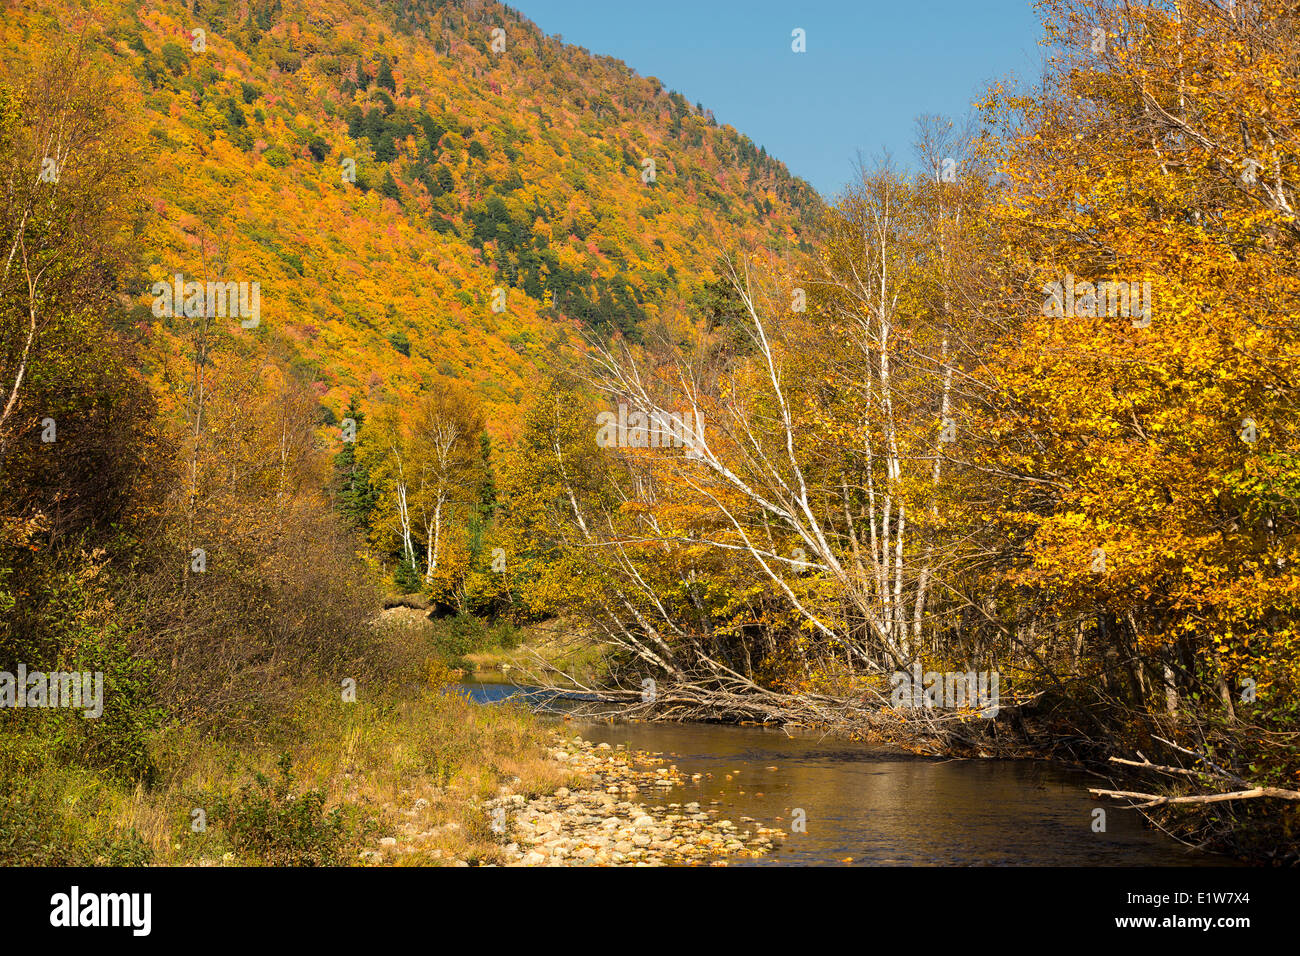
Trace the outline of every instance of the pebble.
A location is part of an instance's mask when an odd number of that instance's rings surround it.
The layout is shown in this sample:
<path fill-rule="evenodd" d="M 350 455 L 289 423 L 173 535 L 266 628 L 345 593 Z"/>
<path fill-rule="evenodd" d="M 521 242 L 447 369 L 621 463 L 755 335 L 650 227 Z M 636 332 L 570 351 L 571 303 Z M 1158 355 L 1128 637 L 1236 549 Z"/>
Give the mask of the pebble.
<path fill-rule="evenodd" d="M 497 806 L 510 807 L 503 851 L 513 866 L 566 865 L 611 865 L 656 866 L 670 864 L 725 865 L 727 856 L 757 856 L 770 851 L 785 833 L 759 825 L 738 834 L 730 820 L 711 822 L 717 810 L 702 811 L 699 802 L 649 807 L 630 799 L 645 786 L 667 790 L 684 785 L 687 780 L 674 763 L 664 767 L 664 755 L 627 750 L 625 745 L 594 744 L 579 737 L 556 737 L 550 754 L 558 762 L 590 779 L 590 789 L 559 788 L 553 794 L 526 801 L 519 795 L 503 796 L 485 803 L 488 814 Z"/>

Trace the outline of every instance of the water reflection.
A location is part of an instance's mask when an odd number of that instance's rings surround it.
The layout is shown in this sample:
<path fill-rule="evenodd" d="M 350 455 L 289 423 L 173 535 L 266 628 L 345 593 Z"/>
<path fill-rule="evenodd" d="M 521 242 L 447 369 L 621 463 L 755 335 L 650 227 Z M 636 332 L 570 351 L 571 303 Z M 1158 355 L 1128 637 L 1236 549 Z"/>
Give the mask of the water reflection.
<path fill-rule="evenodd" d="M 594 699 L 589 695 L 578 693 L 560 695 L 555 692 L 531 687 L 521 687 L 501 682 L 467 681 L 452 686 L 452 691 L 463 694 L 475 703 L 486 704 L 496 704 L 511 701 L 523 704 L 536 711 L 558 714 L 568 714 L 581 707 L 584 702 Z"/>

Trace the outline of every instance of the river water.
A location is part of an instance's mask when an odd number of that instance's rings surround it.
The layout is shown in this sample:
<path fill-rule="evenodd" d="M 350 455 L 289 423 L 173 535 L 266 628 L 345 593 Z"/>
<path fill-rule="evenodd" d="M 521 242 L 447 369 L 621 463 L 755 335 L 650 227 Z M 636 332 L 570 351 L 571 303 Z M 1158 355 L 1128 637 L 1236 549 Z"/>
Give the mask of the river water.
<path fill-rule="evenodd" d="M 810 735 L 789 736 L 779 729 L 705 724 L 611 723 L 556 716 L 564 720 L 566 732 L 588 740 L 663 754 L 688 775 L 701 774 L 701 779 L 670 790 L 640 793 L 637 799 L 655 805 L 696 801 L 719 808 L 721 818 L 751 817 L 790 833 L 782 845 L 769 855 L 739 865 L 823 864 L 908 865 L 1224 866 L 1233 861 L 1187 849 L 1171 838 L 1144 826 L 1135 812 L 1090 797 L 1086 788 L 1099 780 L 1084 772 L 1041 761 L 950 760 L 919 757 L 874 745 Z M 518 692 L 510 685 L 472 681 L 457 686 L 477 703 L 496 703 Z M 1093 810 L 1105 808 L 1105 832 L 1095 832 Z M 791 829 L 801 810 L 807 832 Z M 533 696 L 528 702 L 546 710 L 547 700 Z"/>

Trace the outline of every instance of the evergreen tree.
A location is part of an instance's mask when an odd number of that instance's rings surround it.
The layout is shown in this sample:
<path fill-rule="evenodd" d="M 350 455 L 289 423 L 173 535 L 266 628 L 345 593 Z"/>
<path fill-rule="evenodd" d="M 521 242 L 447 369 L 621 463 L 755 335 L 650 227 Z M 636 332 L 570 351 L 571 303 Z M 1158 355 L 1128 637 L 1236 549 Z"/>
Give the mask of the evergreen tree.
<path fill-rule="evenodd" d="M 344 441 L 342 449 L 334 457 L 336 501 L 335 507 L 351 526 L 364 532 L 369 532 L 371 517 L 378 500 L 378 490 L 372 485 L 368 468 L 356 459 L 356 437 L 360 432 L 365 418 L 354 395 L 344 413 L 345 423 L 348 418 L 355 422 L 355 432 L 351 441 Z"/>
<path fill-rule="evenodd" d="M 392 92 L 396 92 L 395 80 L 392 73 L 390 64 L 386 56 L 380 62 L 375 81 L 377 86 L 388 90 Z"/>
<path fill-rule="evenodd" d="M 422 579 L 419 571 L 407 556 L 403 557 L 394 572 L 394 584 L 401 593 L 407 594 L 419 591 L 422 586 Z"/>
<path fill-rule="evenodd" d="M 401 194 L 395 179 L 390 171 L 386 171 L 384 177 L 381 187 L 381 193 L 386 197 L 395 200 L 400 200 Z"/>
<path fill-rule="evenodd" d="M 495 512 L 497 505 L 497 501 L 495 479 L 492 466 L 492 455 L 491 440 L 488 432 L 484 431 L 480 433 L 479 443 L 485 477 L 481 488 L 479 504 L 479 511 L 485 519 L 490 519 Z"/>

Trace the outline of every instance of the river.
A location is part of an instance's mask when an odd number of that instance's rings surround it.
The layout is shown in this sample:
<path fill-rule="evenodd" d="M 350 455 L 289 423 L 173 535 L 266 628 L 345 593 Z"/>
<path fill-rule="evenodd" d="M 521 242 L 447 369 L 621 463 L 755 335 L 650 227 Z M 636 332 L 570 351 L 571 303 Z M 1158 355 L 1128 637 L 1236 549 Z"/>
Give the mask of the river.
<path fill-rule="evenodd" d="M 790 833 L 773 853 L 737 865 L 826 864 L 907 865 L 1224 866 L 1233 861 L 1188 849 L 1142 822 L 1135 812 L 1090 797 L 1086 788 L 1097 780 L 1085 772 L 1042 761 L 926 758 L 875 745 L 805 734 L 790 736 L 780 729 L 692 723 L 608 723 L 564 717 L 567 732 L 588 740 L 664 754 L 682 770 L 701 779 L 673 789 L 640 795 L 643 801 L 658 804 L 715 801 L 722 818 L 748 816 Z M 518 692 L 510 685 L 472 680 L 456 686 L 478 703 L 496 703 Z M 1093 810 L 1105 808 L 1105 832 L 1095 832 Z M 791 829 L 796 810 L 804 813 L 806 833 Z"/>

